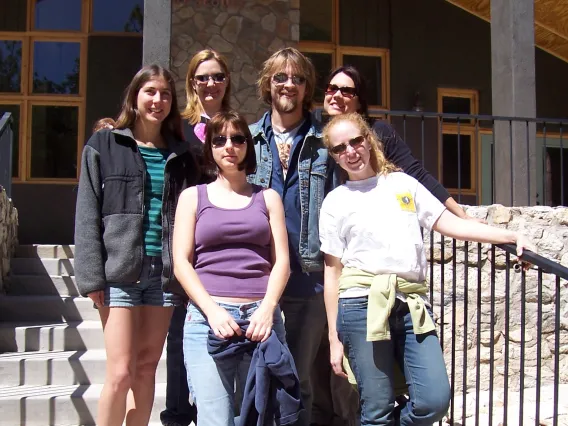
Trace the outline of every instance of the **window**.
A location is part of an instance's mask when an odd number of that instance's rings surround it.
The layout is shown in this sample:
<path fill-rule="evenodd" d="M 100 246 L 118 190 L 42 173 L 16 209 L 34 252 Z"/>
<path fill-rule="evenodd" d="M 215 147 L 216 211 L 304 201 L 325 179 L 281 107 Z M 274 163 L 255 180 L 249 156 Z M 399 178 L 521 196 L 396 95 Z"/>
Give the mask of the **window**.
<path fill-rule="evenodd" d="M 453 116 L 442 116 L 440 122 L 439 151 L 439 177 L 441 182 L 448 190 L 452 194 L 476 195 L 477 165 L 477 145 L 475 124 L 473 119 Z M 454 89 L 438 88 L 438 112 L 445 114 L 460 115 L 478 115 L 478 92 L 474 90 L 462 89 Z"/>
<path fill-rule="evenodd" d="M 324 98 L 324 86 L 330 71 L 342 65 L 354 65 L 366 80 L 369 93 L 369 109 L 389 109 L 389 103 L 389 32 L 389 2 L 385 0 L 376 0 L 372 2 L 365 0 L 300 0 L 300 50 L 312 60 L 316 69 L 317 79 L 315 101 L 321 105 Z"/>
<path fill-rule="evenodd" d="M 13 178 L 15 182 L 32 182 L 77 183 L 81 153 L 86 131 L 87 70 L 88 46 L 97 44 L 89 39 L 95 37 L 128 39 L 141 38 L 143 11 L 143 0 L 123 0 L 119 2 L 106 0 L 0 0 L 0 112 L 11 112 L 14 116 Z M 130 52 L 121 52 L 122 56 L 132 58 Z"/>

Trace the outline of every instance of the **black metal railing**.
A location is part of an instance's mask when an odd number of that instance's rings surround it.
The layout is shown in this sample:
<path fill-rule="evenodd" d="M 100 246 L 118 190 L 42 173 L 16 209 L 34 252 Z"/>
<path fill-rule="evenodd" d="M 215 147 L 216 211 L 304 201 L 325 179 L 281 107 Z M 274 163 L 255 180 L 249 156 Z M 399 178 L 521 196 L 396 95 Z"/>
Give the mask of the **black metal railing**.
<path fill-rule="evenodd" d="M 450 191 L 460 203 L 485 205 L 496 203 L 510 206 L 553 205 L 568 205 L 568 145 L 565 139 L 565 133 L 568 128 L 568 120 L 557 119 L 438 113 L 376 110 L 370 112 L 390 121 L 406 143 L 410 146 L 414 154 Z"/>
<path fill-rule="evenodd" d="M 526 272 L 514 259 L 516 251 L 515 245 L 493 246 L 452 240 L 431 232 L 429 248 L 430 266 L 431 301 L 439 328 L 439 335 L 449 373 L 452 392 L 449 423 L 456 425 L 488 425 L 559 424 L 559 402 L 568 400 L 565 395 L 560 397 L 561 384 L 568 385 L 566 345 L 568 334 L 568 268 L 529 251 L 525 251 L 521 259 L 532 264 L 532 268 Z"/>
<path fill-rule="evenodd" d="M 370 110 L 369 114 L 389 121 L 425 168 L 445 186 L 459 203 L 474 205 L 487 205 L 497 203 L 508 206 L 559 205 L 568 205 L 568 142 L 565 134 L 568 127 L 568 120 L 540 118 L 510 117 L 485 115 L 449 114 L 409 111 Z M 314 114 L 321 120 L 324 111 L 317 109 Z"/>
<path fill-rule="evenodd" d="M 12 127 L 13 123 L 13 116 L 9 113 L 4 113 L 0 119 L 0 184 L 6 191 L 9 198 L 11 195 L 12 165 L 13 133 Z"/>

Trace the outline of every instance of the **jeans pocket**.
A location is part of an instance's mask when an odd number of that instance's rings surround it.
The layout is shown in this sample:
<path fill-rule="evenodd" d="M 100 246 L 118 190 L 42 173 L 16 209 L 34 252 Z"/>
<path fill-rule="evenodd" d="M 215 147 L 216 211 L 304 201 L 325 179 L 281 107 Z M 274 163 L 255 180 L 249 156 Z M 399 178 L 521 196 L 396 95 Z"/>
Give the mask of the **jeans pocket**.
<path fill-rule="evenodd" d="M 348 324 L 355 324 L 366 323 L 367 318 L 368 298 L 357 298 L 352 300 L 348 299 L 340 299 L 339 304 L 339 315 L 341 319 L 341 323 L 345 325 Z"/>
<path fill-rule="evenodd" d="M 187 309 L 186 322 L 191 323 L 197 324 L 200 323 L 207 323 L 207 319 L 206 318 L 202 311 L 193 304 L 189 304 Z"/>

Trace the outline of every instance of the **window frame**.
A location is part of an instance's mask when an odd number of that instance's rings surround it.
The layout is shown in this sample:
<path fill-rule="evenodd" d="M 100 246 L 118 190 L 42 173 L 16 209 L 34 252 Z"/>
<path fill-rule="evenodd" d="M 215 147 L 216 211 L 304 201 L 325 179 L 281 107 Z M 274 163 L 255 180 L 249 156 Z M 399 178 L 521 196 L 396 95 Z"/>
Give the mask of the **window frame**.
<path fill-rule="evenodd" d="M 451 195 L 455 195 L 459 194 L 469 196 L 477 196 L 477 190 L 481 185 L 479 180 L 480 178 L 478 154 L 479 154 L 479 133 L 480 129 L 475 127 L 473 119 L 465 120 L 458 123 L 445 121 L 440 116 L 438 126 L 438 174 L 439 180 L 446 188 Z M 443 134 L 464 135 L 470 136 L 470 156 L 471 160 L 470 169 L 470 177 L 471 187 L 453 188 L 446 186 L 443 180 L 444 161 L 443 154 Z M 438 112 L 443 114 L 443 98 L 448 97 L 465 98 L 470 100 L 470 115 L 477 115 L 479 106 L 479 92 L 473 89 L 443 88 L 438 87 L 437 90 L 437 98 Z"/>
<path fill-rule="evenodd" d="M 81 0 L 81 30 L 42 30 L 35 29 L 35 14 L 36 0 L 17 0 L 26 2 L 26 12 L 25 31 L 0 31 L 0 40 L 14 40 L 22 42 L 22 52 L 20 76 L 20 92 L 0 92 L 0 105 L 18 105 L 20 109 L 19 128 L 19 140 L 15 140 L 13 144 L 18 146 L 18 176 L 12 178 L 12 182 L 20 184 L 47 184 L 76 185 L 80 174 L 82 148 L 85 141 L 85 128 L 86 118 L 88 54 L 89 37 L 96 36 L 110 36 L 143 37 L 143 32 L 116 32 L 112 31 L 98 32 L 93 31 L 93 10 L 94 0 Z M 77 168 L 76 178 L 32 178 L 31 173 L 32 129 L 32 109 L 33 105 L 56 106 L 73 106 L 78 107 Z M 36 42 L 66 42 L 79 43 L 79 94 L 33 93 L 33 64 L 34 44 Z"/>
<path fill-rule="evenodd" d="M 377 109 L 386 110 L 390 110 L 390 50 L 385 48 L 376 48 L 370 47 L 341 45 L 340 40 L 339 27 L 340 29 L 339 0 L 332 0 L 332 10 L 331 41 L 327 42 L 310 41 L 308 40 L 304 41 L 300 40 L 298 44 L 298 48 L 301 52 L 308 53 L 323 53 L 332 55 L 332 69 L 330 72 L 343 64 L 343 55 L 381 57 L 381 69 L 382 79 L 381 83 L 382 99 L 382 105 L 369 105 L 369 110 Z M 314 108 L 323 108 L 323 103 L 314 103 Z M 299 0 L 302 1 L 310 1 L 308 0 Z"/>

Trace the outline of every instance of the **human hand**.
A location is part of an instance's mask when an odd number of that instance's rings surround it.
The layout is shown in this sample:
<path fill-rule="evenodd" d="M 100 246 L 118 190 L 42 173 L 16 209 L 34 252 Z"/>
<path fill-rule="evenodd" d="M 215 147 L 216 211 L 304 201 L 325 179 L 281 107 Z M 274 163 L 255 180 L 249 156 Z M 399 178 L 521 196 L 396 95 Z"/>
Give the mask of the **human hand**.
<path fill-rule="evenodd" d="M 215 305 L 211 312 L 207 312 L 207 319 L 211 328 L 216 336 L 223 339 L 227 339 L 235 335 L 241 336 L 242 332 L 239 326 L 232 317 L 225 309 L 218 305 Z"/>
<path fill-rule="evenodd" d="M 337 338 L 330 338 L 330 362 L 333 370 L 335 374 L 341 377 L 346 378 L 348 377 L 343 368 L 344 349 L 341 341 Z"/>
<path fill-rule="evenodd" d="M 536 253 L 537 251 L 536 247 L 529 238 L 524 235 L 520 233 L 516 233 L 516 246 L 517 256 L 520 257 L 523 253 L 525 249 Z M 528 262 L 519 259 L 519 264 L 521 269 L 528 270 L 533 265 Z"/>
<path fill-rule="evenodd" d="M 87 295 L 93 302 L 97 308 L 104 306 L 104 290 L 97 290 L 99 291 L 94 291 L 87 294 Z"/>
<path fill-rule="evenodd" d="M 274 308 L 268 305 L 263 302 L 250 318 L 250 323 L 246 332 L 246 337 L 252 341 L 259 341 L 264 342 L 270 335 L 273 324 Z"/>

